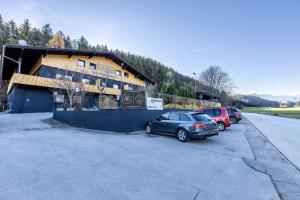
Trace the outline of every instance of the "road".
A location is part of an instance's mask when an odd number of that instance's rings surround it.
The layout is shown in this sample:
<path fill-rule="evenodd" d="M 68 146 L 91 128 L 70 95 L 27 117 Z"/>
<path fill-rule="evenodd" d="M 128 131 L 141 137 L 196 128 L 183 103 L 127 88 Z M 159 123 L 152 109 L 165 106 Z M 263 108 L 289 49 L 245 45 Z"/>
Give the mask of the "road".
<path fill-rule="evenodd" d="M 281 117 L 272 116 L 259 114 L 249 113 L 244 113 L 244 116 L 256 126 L 278 150 L 282 153 L 293 163 L 300 169 L 300 120 Z"/>
<path fill-rule="evenodd" d="M 217 136 L 203 140 L 193 140 L 187 143 L 181 143 L 176 138 L 160 135 L 146 135 L 143 131 L 131 134 L 115 133 L 74 128 L 47 120 L 51 114 L 11 114 L 0 115 L 0 200 L 34 200 L 71 199 L 75 200 L 96 199 L 123 200 L 148 199 L 179 200 L 206 199 L 250 199 L 268 199 L 277 200 L 279 196 L 269 175 L 254 169 L 260 161 L 255 158 L 246 136 L 246 129 L 243 122 L 234 126 Z M 287 195 L 291 194 L 283 187 L 282 194 Z M 264 156 L 261 160 L 266 164 Z"/>

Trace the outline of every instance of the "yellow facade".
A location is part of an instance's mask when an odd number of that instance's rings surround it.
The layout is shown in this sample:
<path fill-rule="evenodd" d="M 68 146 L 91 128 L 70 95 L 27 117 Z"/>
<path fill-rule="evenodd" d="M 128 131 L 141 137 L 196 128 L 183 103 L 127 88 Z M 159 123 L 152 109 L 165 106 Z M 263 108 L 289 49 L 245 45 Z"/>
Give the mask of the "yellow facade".
<path fill-rule="evenodd" d="M 54 67 L 60 69 L 73 71 L 86 74 L 101 77 L 109 75 L 109 79 L 111 79 L 123 82 L 124 84 L 128 83 L 137 85 L 145 87 L 146 85 L 145 81 L 137 77 L 133 74 L 125 69 L 124 69 L 116 63 L 110 59 L 104 57 L 96 56 L 89 58 L 89 56 L 81 56 L 75 55 L 70 57 L 66 55 L 54 55 L 50 54 L 43 57 L 41 57 L 41 63 L 39 59 L 40 66 L 41 65 L 46 65 L 52 67 Z M 91 63 L 97 64 L 97 68 L 99 65 L 100 67 L 107 66 L 112 68 L 112 69 L 121 71 L 121 76 L 116 76 L 105 74 L 103 74 L 103 70 L 99 69 L 93 70 L 89 68 L 90 64 Z M 85 67 L 78 66 L 77 63 L 78 59 L 85 61 Z M 129 76 L 128 78 L 124 76 L 124 72 L 128 72 Z M 36 71 L 32 70 L 32 74 Z"/>
<path fill-rule="evenodd" d="M 122 67 L 113 61 L 111 59 L 99 56 L 95 56 L 90 58 L 89 56 L 81 56 L 75 55 L 70 57 L 66 55 L 58 55 L 48 54 L 48 55 L 40 57 L 34 65 L 29 74 L 30 75 L 14 73 L 10 81 L 9 87 L 7 92 L 9 93 L 12 88 L 14 84 L 20 84 L 53 88 L 60 88 L 58 84 L 56 79 L 54 79 L 36 76 L 34 75 L 40 68 L 43 65 L 63 70 L 66 70 L 85 74 L 101 78 L 105 78 L 123 82 L 125 91 L 129 89 L 129 85 L 127 84 L 132 84 L 144 87 L 146 86 L 146 82 L 125 69 L 122 69 Z M 95 85 L 85 84 L 85 91 L 95 93 L 100 93 L 99 85 L 99 79 Z M 107 87 L 103 90 L 105 91 L 101 90 L 104 94 L 117 95 L 122 94 L 120 89 L 109 88 Z M 77 63 L 79 59 L 85 62 L 85 67 L 79 66 Z M 96 64 L 96 69 L 90 69 L 90 63 Z M 130 77 L 124 77 L 124 72 L 128 73 Z M 116 70 L 121 71 L 120 75 L 116 75 Z"/>
<path fill-rule="evenodd" d="M 7 93 L 9 93 L 15 84 L 29 85 L 34 86 L 46 87 L 51 88 L 61 88 L 61 80 L 59 80 L 48 78 L 30 75 L 15 73 L 14 73 L 11 79 L 9 84 Z M 94 93 L 100 93 L 100 89 L 98 86 L 94 85 L 84 84 L 82 88 L 84 91 Z M 103 92 L 106 94 L 117 95 L 118 97 L 121 93 L 122 92 L 118 89 L 109 88 L 105 88 Z M 75 89 L 75 83 L 73 83 Z"/>

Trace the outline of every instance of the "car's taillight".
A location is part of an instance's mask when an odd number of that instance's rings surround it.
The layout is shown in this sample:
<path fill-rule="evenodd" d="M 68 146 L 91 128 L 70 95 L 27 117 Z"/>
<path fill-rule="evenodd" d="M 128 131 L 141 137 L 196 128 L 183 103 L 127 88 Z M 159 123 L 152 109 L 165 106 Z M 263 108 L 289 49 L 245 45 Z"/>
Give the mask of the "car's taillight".
<path fill-rule="evenodd" d="M 224 120 L 224 121 L 229 123 L 230 122 L 230 118 L 228 117 L 227 116 Z"/>
<path fill-rule="evenodd" d="M 205 124 L 200 123 L 196 123 L 192 125 L 196 128 L 201 128 L 205 127 Z"/>

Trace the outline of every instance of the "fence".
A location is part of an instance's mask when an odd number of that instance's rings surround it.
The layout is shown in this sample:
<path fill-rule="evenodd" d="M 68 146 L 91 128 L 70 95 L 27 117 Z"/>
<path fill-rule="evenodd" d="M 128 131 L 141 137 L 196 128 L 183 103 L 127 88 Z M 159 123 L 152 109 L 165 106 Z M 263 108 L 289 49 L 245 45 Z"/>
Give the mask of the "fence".
<path fill-rule="evenodd" d="M 221 107 L 221 104 L 217 102 L 213 102 L 204 100 L 200 100 L 191 98 L 182 97 L 174 95 L 165 94 L 153 92 L 146 92 L 146 97 L 156 98 L 160 98 L 163 99 L 163 108 L 166 109 L 176 109 L 193 110 L 210 107 L 214 108 L 217 107 Z M 120 102 L 120 98 L 108 95 L 100 95 L 100 99 L 99 97 L 92 97 L 94 98 L 94 102 L 98 100 L 98 106 L 93 106 L 93 108 L 85 108 L 83 107 L 75 109 L 77 110 L 89 110 L 110 109 L 118 109 L 120 105 L 119 100 Z M 56 110 L 64 110 L 60 105 L 59 107 L 56 103 Z M 88 100 L 90 99 L 85 99 Z M 136 107 L 131 107 L 134 108 Z"/>
<path fill-rule="evenodd" d="M 160 93 L 148 92 L 146 93 L 146 97 L 156 98 L 160 98 L 163 99 L 163 105 L 164 109 L 189 109 L 193 110 L 197 109 L 210 107 L 214 108 L 217 107 L 221 107 L 221 104 L 217 102 L 213 102 L 209 101 L 201 100 L 190 98 L 182 97 L 174 95 L 164 94 Z"/>

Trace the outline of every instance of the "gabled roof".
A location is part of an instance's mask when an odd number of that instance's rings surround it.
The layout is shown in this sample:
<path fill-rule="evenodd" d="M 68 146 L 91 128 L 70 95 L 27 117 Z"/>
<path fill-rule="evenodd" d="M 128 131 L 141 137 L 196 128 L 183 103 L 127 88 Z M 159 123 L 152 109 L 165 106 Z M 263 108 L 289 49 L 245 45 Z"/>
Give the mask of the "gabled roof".
<path fill-rule="evenodd" d="M 17 61 L 21 55 L 22 57 L 22 73 L 27 73 L 31 70 L 29 67 L 33 66 L 38 59 L 42 56 L 49 54 L 66 55 L 70 56 L 77 55 L 90 56 L 88 57 L 98 56 L 102 56 L 110 59 L 116 63 L 132 73 L 136 76 L 150 83 L 154 84 L 154 82 L 134 67 L 130 65 L 113 53 L 108 51 L 81 50 L 79 49 L 68 49 L 50 48 L 27 46 L 11 45 L 4 45 L 2 54 Z M 14 72 L 17 67 L 17 63 L 5 58 L 2 58 L 2 65 L 0 65 L 0 78 L 3 80 L 8 80 Z"/>

